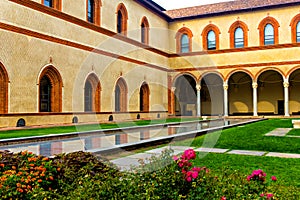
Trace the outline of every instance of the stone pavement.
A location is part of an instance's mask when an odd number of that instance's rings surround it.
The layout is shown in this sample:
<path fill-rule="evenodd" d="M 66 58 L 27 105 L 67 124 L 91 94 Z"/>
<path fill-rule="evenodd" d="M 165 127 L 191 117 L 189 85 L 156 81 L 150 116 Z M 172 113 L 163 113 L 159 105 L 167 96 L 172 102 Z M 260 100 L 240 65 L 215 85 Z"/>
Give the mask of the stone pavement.
<path fill-rule="evenodd" d="M 276 157 L 285 158 L 289 158 L 300 159 L 300 154 L 283 153 L 275 152 L 254 151 L 252 150 L 231 150 L 227 149 L 211 148 L 206 148 L 202 147 L 200 148 L 196 148 L 185 146 L 165 146 L 165 147 L 153 149 L 152 150 L 146 151 L 143 153 L 139 153 L 124 157 L 111 160 L 111 162 L 117 165 L 122 170 L 128 170 L 133 166 L 137 166 L 141 163 L 139 163 L 139 159 L 146 159 L 151 157 L 152 156 L 157 156 L 163 151 L 168 148 L 174 150 L 174 155 L 179 154 L 184 152 L 184 150 L 192 148 L 197 152 L 216 153 L 220 153 L 233 154 L 240 155 L 261 156 Z"/>

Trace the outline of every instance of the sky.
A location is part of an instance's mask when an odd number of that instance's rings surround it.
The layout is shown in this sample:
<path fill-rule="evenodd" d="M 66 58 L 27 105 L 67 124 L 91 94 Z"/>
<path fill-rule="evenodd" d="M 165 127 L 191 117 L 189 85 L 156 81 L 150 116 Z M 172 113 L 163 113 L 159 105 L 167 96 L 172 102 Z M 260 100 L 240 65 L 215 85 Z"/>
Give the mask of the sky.
<path fill-rule="evenodd" d="M 189 7 L 193 6 L 198 5 L 210 4 L 215 3 L 227 1 L 231 1 L 229 0 L 152 0 L 167 10 L 180 8 Z"/>

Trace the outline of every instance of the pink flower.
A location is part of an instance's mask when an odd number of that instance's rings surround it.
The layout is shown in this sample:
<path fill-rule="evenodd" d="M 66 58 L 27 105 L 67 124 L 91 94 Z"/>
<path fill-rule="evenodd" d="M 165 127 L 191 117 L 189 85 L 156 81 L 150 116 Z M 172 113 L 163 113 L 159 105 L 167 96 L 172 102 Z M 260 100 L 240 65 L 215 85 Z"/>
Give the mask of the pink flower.
<path fill-rule="evenodd" d="M 196 158 L 196 154 L 194 150 L 192 149 L 188 149 L 186 150 L 185 150 L 182 156 L 183 159 L 192 160 L 190 159 L 195 159 Z"/>
<path fill-rule="evenodd" d="M 273 181 L 277 181 L 277 177 L 276 176 L 272 176 L 271 179 Z"/>
<path fill-rule="evenodd" d="M 173 160 L 176 161 L 179 159 L 177 156 L 173 156 Z"/>
<path fill-rule="evenodd" d="M 266 194 L 262 193 L 261 192 L 260 197 L 264 197 L 265 195 Z"/>
<path fill-rule="evenodd" d="M 198 172 L 197 171 L 193 171 L 192 174 L 192 178 L 195 179 L 198 177 Z"/>
<path fill-rule="evenodd" d="M 250 175 L 248 176 L 247 177 L 247 181 L 250 181 L 252 178 L 252 176 Z"/>
<path fill-rule="evenodd" d="M 267 199 L 271 199 L 274 195 L 272 193 L 268 193 L 267 195 Z"/>
<path fill-rule="evenodd" d="M 219 199 L 222 200 L 226 200 L 226 198 L 227 197 L 223 196 Z"/>
<path fill-rule="evenodd" d="M 192 176 L 191 178 L 190 176 L 185 179 L 189 182 L 193 181 L 192 180 Z"/>

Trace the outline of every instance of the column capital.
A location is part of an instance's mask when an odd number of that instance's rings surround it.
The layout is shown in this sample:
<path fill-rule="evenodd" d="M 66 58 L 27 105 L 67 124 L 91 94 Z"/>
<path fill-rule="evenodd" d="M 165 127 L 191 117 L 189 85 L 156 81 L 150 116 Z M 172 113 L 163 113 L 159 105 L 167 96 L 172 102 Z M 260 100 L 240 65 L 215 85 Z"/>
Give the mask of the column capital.
<path fill-rule="evenodd" d="M 201 90 L 201 85 L 197 84 L 196 86 L 196 90 L 199 91 Z"/>
<path fill-rule="evenodd" d="M 224 90 L 228 90 L 228 83 L 226 82 L 224 82 L 223 85 Z"/>
<path fill-rule="evenodd" d="M 258 87 L 258 83 L 257 82 L 253 82 L 252 84 L 252 88 L 255 89 L 259 88 Z"/>
<path fill-rule="evenodd" d="M 171 87 L 171 91 L 174 92 L 175 92 L 176 88 L 177 87 Z"/>
<path fill-rule="evenodd" d="M 289 87 L 289 83 L 290 82 L 287 81 L 283 82 L 283 84 L 284 88 L 288 88 Z"/>

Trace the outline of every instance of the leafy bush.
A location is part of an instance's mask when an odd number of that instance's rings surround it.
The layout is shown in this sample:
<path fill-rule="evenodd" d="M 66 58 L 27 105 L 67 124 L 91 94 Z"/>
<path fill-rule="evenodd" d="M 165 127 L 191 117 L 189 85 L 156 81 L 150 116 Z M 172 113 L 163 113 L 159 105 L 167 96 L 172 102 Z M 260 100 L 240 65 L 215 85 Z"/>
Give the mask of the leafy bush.
<path fill-rule="evenodd" d="M 113 165 L 106 160 L 90 153 L 82 152 L 76 152 L 68 154 L 62 154 L 50 159 L 42 156 L 37 156 L 27 152 L 23 152 L 15 154 L 8 152 L 0 152 L 0 191 L 1 199 L 39 199 L 43 200 L 48 199 L 215 199 L 219 200 L 234 199 L 300 199 L 299 187 L 295 186 L 285 186 L 279 185 L 276 176 L 269 176 L 262 170 L 255 170 L 248 176 L 232 169 L 225 169 L 221 174 L 217 174 L 205 167 L 198 167 L 194 166 L 194 159 L 198 158 L 193 150 L 189 149 L 181 155 L 174 157 L 172 150 L 167 150 L 159 156 L 140 161 L 141 166 L 132 168 L 131 172 L 121 172 Z"/>

